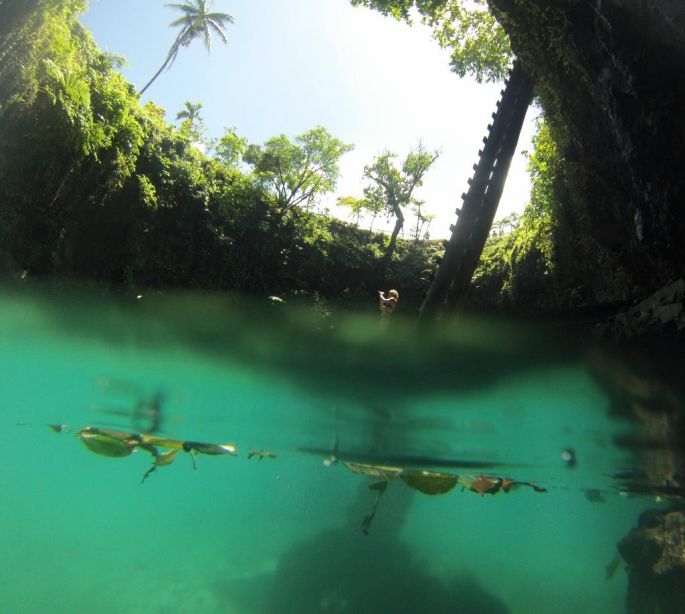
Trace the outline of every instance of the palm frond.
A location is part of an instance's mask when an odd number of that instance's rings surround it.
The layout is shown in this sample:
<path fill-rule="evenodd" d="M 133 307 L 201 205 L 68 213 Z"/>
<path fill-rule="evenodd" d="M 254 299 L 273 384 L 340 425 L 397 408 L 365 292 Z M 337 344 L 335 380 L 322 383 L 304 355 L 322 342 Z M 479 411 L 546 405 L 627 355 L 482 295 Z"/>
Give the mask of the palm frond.
<path fill-rule="evenodd" d="M 165 7 L 175 9 L 180 11 L 186 13 L 186 15 L 194 15 L 198 13 L 197 7 L 189 3 L 180 4 L 173 3 L 169 4 L 165 4 Z"/>
<path fill-rule="evenodd" d="M 224 44 L 228 44 L 228 39 L 225 31 L 221 24 L 214 21 L 215 20 L 208 20 L 208 24 L 219 36 Z"/>
<path fill-rule="evenodd" d="M 234 18 L 230 14 L 224 13 L 209 13 L 204 15 L 204 19 L 209 20 L 217 21 L 223 25 L 223 21 L 229 24 L 234 24 Z"/>
<path fill-rule="evenodd" d="M 211 52 L 211 33 L 210 28 L 205 25 L 205 26 L 202 31 L 205 46 L 208 52 Z"/>
<path fill-rule="evenodd" d="M 190 25 L 195 21 L 192 17 L 184 16 L 175 20 L 169 24 L 169 27 L 176 27 L 181 25 L 186 26 Z"/>

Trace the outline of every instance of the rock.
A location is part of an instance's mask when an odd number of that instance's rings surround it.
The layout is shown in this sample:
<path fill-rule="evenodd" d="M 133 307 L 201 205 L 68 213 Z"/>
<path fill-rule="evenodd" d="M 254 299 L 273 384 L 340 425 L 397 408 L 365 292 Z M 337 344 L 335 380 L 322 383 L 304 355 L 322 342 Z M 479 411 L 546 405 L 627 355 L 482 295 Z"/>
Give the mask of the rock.
<path fill-rule="evenodd" d="M 682 335 L 685 330 L 685 310 L 682 303 L 685 298 L 685 282 L 682 278 L 660 289 L 622 313 L 618 314 L 598 326 L 598 331 L 601 335 L 616 339 L 626 339 L 663 334 L 666 330 Z"/>
<path fill-rule="evenodd" d="M 628 587 L 626 610 L 629 614 L 674 614 L 685 613 L 685 508 L 676 508 L 669 510 L 650 510 L 641 514 L 637 527 L 619 542 L 618 549 L 626 563 L 628 576 Z"/>

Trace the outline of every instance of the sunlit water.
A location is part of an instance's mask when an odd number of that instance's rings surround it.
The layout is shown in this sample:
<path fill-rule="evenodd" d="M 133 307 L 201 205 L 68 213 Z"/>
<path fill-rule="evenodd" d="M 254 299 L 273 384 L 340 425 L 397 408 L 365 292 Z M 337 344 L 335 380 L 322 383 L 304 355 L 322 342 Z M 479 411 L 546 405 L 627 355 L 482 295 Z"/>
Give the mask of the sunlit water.
<path fill-rule="evenodd" d="M 2 612 L 69 613 L 201 612 L 206 613 L 410 612 L 563 613 L 624 611 L 626 580 L 622 567 L 608 580 L 604 571 L 616 553 L 616 544 L 635 524 L 640 510 L 657 506 L 653 497 L 627 497 L 610 476 L 631 466 L 631 456 L 611 442 L 631 425 L 609 419 L 608 400 L 587 371 L 583 350 L 545 332 L 463 319 L 438 333 L 418 332 L 397 314 L 382 326 L 371 305 L 368 315 L 332 315 L 274 304 L 246 309 L 229 300 L 209 297 L 102 298 L 70 293 L 68 298 L 8 289 L 0 300 L 0 551 Z M 240 456 L 198 456 L 196 470 L 185 452 L 140 484 L 151 458 L 141 451 L 121 459 L 93 455 L 73 434 L 87 424 L 137 432 L 145 427 L 127 417 L 139 401 L 163 393 L 161 434 L 178 439 L 237 444 Z M 546 494 L 527 487 L 485 496 L 459 488 L 432 497 L 410 489 L 399 479 L 391 482 L 367 536 L 360 527 L 375 498 L 371 479 L 350 472 L 342 461 L 346 456 L 371 463 L 416 465 L 457 474 L 505 476 L 546 487 Z M 277 458 L 246 458 L 251 448 L 272 451 Z M 575 452 L 575 468 L 561 458 L 565 448 Z M 46 425 L 67 423 L 71 429 L 58 435 Z M 336 445 L 340 463 L 324 462 Z"/>

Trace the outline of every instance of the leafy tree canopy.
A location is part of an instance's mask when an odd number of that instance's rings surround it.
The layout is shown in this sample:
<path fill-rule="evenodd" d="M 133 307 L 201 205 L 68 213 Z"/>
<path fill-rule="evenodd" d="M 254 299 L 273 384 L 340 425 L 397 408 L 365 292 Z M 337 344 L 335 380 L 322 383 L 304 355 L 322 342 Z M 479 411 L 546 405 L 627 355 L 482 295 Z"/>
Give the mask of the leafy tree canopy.
<path fill-rule="evenodd" d="M 360 217 L 365 208 L 365 202 L 363 198 L 360 199 L 350 195 L 337 198 L 337 205 L 343 207 L 347 207 L 350 211 L 351 216 L 355 219 L 355 226 L 358 226 Z"/>
<path fill-rule="evenodd" d="M 239 165 L 247 147 L 247 139 L 238 135 L 234 127 L 226 128 L 224 134 L 214 145 L 215 156 L 220 159 L 227 168 L 236 169 Z"/>
<path fill-rule="evenodd" d="M 442 47 L 451 50 L 451 69 L 460 76 L 471 75 L 479 81 L 498 81 L 504 79 L 508 71 L 512 57 L 508 37 L 489 9 L 486 0 L 350 0 L 352 5 L 369 7 L 393 18 L 411 23 L 412 11 L 417 11 L 423 22 L 433 29 L 433 35 Z"/>
<path fill-rule="evenodd" d="M 397 154 L 387 151 L 376 157 L 371 164 L 365 167 L 363 176 L 372 182 L 365 188 L 365 194 L 381 188 L 385 205 L 390 213 L 396 213 L 397 207 L 403 207 L 410 203 L 415 189 L 422 185 L 423 177 L 432 164 L 439 157 L 439 151 L 430 152 L 424 149 L 422 145 L 418 146 L 408 154 L 400 168 L 395 165 Z"/>
<path fill-rule="evenodd" d="M 349 208 L 351 215 L 355 221 L 355 226 L 358 226 L 361 216 L 366 213 L 371 216 L 369 231 L 372 231 L 374 222 L 378 215 L 384 212 L 386 209 L 383 190 L 379 185 L 373 186 L 369 185 L 364 188 L 364 194 L 363 198 L 359 198 L 352 196 L 342 196 L 337 199 L 337 205 Z"/>
<path fill-rule="evenodd" d="M 293 142 L 285 135 L 276 136 L 266 141 L 263 146 L 252 144 L 246 147 L 243 160 L 252 166 L 256 175 L 272 194 L 277 205 L 284 211 L 301 204 L 309 207 L 317 197 L 334 189 L 339 175 L 338 163 L 341 156 L 353 149 L 353 145 L 345 143 L 331 135 L 325 128 L 318 126 L 296 137 Z"/>
<path fill-rule="evenodd" d="M 395 162 L 397 154 L 387 151 L 376 157 L 371 164 L 365 167 L 364 176 L 368 181 L 365 191 L 365 197 L 372 201 L 382 200 L 386 213 L 396 218 L 396 223 L 385 254 L 385 266 L 391 261 L 395 246 L 397 237 L 404 224 L 403 208 L 413 202 L 414 190 L 422 185 L 424 175 L 440 154 L 436 151 L 432 152 L 426 151 L 420 143 L 416 148 L 409 153 L 400 167 L 396 166 Z"/>

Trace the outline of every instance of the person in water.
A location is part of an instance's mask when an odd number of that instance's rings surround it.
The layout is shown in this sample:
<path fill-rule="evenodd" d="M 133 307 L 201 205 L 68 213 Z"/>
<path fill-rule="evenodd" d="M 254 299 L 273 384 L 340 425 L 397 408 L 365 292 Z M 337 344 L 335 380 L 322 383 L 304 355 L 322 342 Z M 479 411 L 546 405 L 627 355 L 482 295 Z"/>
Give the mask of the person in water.
<path fill-rule="evenodd" d="M 399 294 L 397 290 L 392 289 L 388 291 L 387 297 L 382 291 L 379 291 L 379 307 L 381 316 L 387 316 L 391 315 L 394 311 L 397 305 L 399 298 Z"/>

